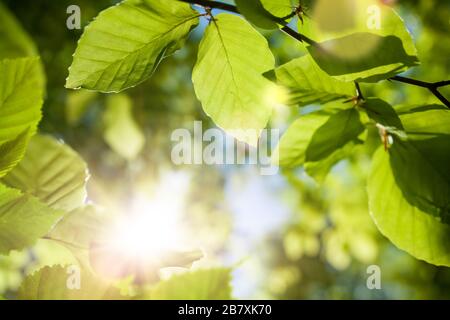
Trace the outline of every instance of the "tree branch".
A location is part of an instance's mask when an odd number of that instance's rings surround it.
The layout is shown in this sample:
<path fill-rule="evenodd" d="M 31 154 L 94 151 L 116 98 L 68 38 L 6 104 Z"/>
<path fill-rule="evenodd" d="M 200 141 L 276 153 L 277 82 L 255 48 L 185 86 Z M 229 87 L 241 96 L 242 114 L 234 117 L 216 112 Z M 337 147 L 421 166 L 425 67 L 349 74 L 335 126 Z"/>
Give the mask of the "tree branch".
<path fill-rule="evenodd" d="M 179 1 L 198 5 L 204 7 L 208 7 L 214 9 L 218 9 L 239 14 L 240 12 L 236 6 L 221 2 L 217 1 L 205 0 L 179 0 Z M 287 26 L 282 26 L 281 30 L 293 38 L 301 42 L 304 42 L 310 45 L 316 45 L 317 43 L 313 40 L 304 35 L 297 32 L 291 28 Z M 286 17 L 290 18 L 291 16 Z"/>
<path fill-rule="evenodd" d="M 395 81 L 412 85 L 425 88 L 427 89 L 437 97 L 443 104 L 449 108 L 450 108 L 450 102 L 439 92 L 438 88 L 450 85 L 450 80 L 443 81 L 432 83 L 413 79 L 400 76 L 395 76 L 389 79 L 390 80 Z"/>
<path fill-rule="evenodd" d="M 400 82 L 412 85 L 421 87 L 426 88 L 440 100 L 446 107 L 450 108 L 450 104 L 449 100 L 442 95 L 437 88 L 450 85 L 450 80 L 443 81 L 432 83 L 416 80 L 400 76 L 395 76 L 387 80 L 390 80 Z M 179 1 L 201 6 L 207 8 L 218 9 L 239 14 L 238 8 L 234 5 L 229 4 L 217 1 L 209 0 L 179 0 Z M 298 32 L 294 30 L 286 25 L 281 28 L 282 31 L 293 38 L 303 43 L 304 42 L 310 45 L 317 45 L 317 42 Z M 356 84 L 359 93 L 361 98 L 361 91 L 358 84 Z M 288 16 L 289 17 L 295 16 L 295 14 Z"/>

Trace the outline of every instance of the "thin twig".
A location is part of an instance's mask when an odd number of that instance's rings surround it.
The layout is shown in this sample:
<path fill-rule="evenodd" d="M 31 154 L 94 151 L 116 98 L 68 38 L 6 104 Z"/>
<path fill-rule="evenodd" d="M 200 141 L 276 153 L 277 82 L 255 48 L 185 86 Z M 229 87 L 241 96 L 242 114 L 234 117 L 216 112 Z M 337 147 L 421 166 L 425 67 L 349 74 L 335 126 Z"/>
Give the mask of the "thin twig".
<path fill-rule="evenodd" d="M 432 83 L 412 79 L 405 77 L 399 76 L 395 76 L 387 80 L 396 81 L 412 85 L 421 87 L 426 88 L 432 93 L 446 106 L 450 109 L 450 104 L 449 100 L 442 95 L 437 88 L 450 85 L 450 80 L 448 80 Z M 218 9 L 239 14 L 238 8 L 234 5 L 229 4 L 217 1 L 207 0 L 178 0 L 180 1 L 192 4 L 210 8 L 214 9 Z M 297 40 L 303 43 L 304 42 L 312 46 L 317 45 L 317 42 L 300 33 L 285 25 L 280 29 L 285 33 Z M 358 83 L 356 85 L 358 92 L 359 98 L 364 99 Z M 295 12 L 287 17 L 289 18 L 295 15 Z"/>
<path fill-rule="evenodd" d="M 365 100 L 364 96 L 360 87 L 360 84 L 357 82 L 355 82 L 355 84 L 357 91 L 358 97 L 357 95 L 358 100 Z"/>
<path fill-rule="evenodd" d="M 449 108 L 450 108 L 450 104 L 449 100 L 444 97 L 439 91 L 438 88 L 450 85 L 450 80 L 443 81 L 432 83 L 413 79 L 400 76 L 395 76 L 391 78 L 390 79 L 390 80 L 404 83 L 420 87 L 425 88 L 427 89 L 437 97 L 442 103 Z"/>

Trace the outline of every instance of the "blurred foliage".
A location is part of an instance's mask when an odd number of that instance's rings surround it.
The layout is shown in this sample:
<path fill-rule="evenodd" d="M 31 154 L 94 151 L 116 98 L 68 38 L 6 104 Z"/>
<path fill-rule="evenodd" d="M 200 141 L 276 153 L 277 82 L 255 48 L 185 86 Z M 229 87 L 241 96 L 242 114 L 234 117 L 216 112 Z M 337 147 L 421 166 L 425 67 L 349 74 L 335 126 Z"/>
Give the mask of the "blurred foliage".
<path fill-rule="evenodd" d="M 67 18 L 66 7 L 75 4 L 81 6 L 83 28 L 102 10 L 118 2 L 109 0 L 57 0 L 2 0 L 15 15 L 35 42 L 42 58 L 47 78 L 47 94 L 40 130 L 60 137 L 81 154 L 88 165 L 92 178 L 88 185 L 89 199 L 109 209 L 124 203 L 139 189 L 155 187 L 158 180 L 168 170 L 187 170 L 191 178 L 183 220 L 196 244 L 202 247 L 207 257 L 199 262 L 198 266 L 221 265 L 231 255 L 234 263 L 251 256 L 263 272 L 249 298 L 258 297 L 293 299 L 364 299 L 368 298 L 391 299 L 450 299 L 450 269 L 430 265 L 415 259 L 397 249 L 379 234 L 368 213 L 365 181 L 371 156 L 375 148 L 366 144 L 348 161 L 338 164 L 320 187 L 301 170 L 287 170 L 282 172 L 283 191 L 279 196 L 280 205 L 286 205 L 291 213 L 281 228 L 265 233 L 244 257 L 233 255 L 232 248 L 228 242 L 235 229 L 233 217 L 226 195 L 225 185 L 232 174 L 242 174 L 241 169 L 200 166 L 175 168 L 170 160 L 171 143 L 170 134 L 176 128 L 192 129 L 193 120 L 202 120 L 204 129 L 214 126 L 203 112 L 192 89 L 191 70 L 196 58 L 199 36 L 196 32 L 181 51 L 163 61 L 157 73 L 142 85 L 126 92 L 132 106 L 129 116 L 136 120 L 136 134 L 143 137 L 143 146 L 135 147 L 141 151 L 120 151 L 105 139 L 105 113 L 107 109 L 107 95 L 85 91 L 70 91 L 63 88 L 81 30 L 67 30 L 65 23 Z M 450 47 L 449 27 L 450 7 L 448 0 L 400 0 L 395 5 L 412 32 L 418 49 L 421 66 L 410 71 L 411 76 L 428 81 L 447 79 L 450 69 L 449 51 Z M 41 264 L 51 265 L 57 254 L 58 262 L 70 259 L 65 248 L 42 240 L 32 249 L 0 257 L 0 294 L 7 297 L 15 295 L 24 276 L 35 270 Z M 377 96 L 392 103 L 435 103 L 437 99 L 425 89 L 384 81 L 372 86 L 361 86 L 367 96 Z M 305 50 L 302 45 L 279 32 L 264 31 L 276 56 L 278 65 L 304 54 Z M 271 125 L 283 129 L 302 112 L 296 108 L 279 107 L 274 114 Z M 380 265 L 382 272 L 382 290 L 368 290 L 366 286 L 367 267 L 373 264 Z M 171 286 L 169 281 L 148 292 L 150 296 L 166 297 L 165 286 Z M 377 132 L 371 132 L 369 139 L 375 143 L 378 138 Z M 212 275 L 216 277 L 228 276 L 227 270 L 223 275 Z M 238 280 L 246 282 L 248 274 Z M 223 292 L 224 297 L 229 298 L 228 292 Z M 450 95 L 449 87 L 444 94 Z M 266 215 L 272 212 L 260 212 Z"/>

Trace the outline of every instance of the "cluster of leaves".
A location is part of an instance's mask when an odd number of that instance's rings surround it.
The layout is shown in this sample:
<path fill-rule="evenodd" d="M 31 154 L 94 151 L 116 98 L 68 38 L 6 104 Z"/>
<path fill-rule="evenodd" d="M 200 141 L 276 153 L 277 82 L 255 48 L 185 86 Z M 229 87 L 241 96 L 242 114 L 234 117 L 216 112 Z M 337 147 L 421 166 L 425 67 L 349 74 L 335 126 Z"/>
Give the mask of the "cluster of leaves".
<path fill-rule="evenodd" d="M 27 252 L 53 251 L 52 258 L 40 261 L 25 273 L 29 275 L 23 282 L 16 297 L 22 299 L 125 299 L 118 288 L 129 288 L 130 284 L 120 286 L 115 279 L 108 279 L 98 266 L 99 256 L 103 254 L 104 260 L 119 259 L 116 252 L 105 252 L 102 244 L 95 243 L 103 229 L 107 228 L 113 218 L 94 206 L 86 203 L 87 194 L 86 185 L 89 175 L 86 164 L 80 156 L 66 144 L 50 136 L 37 134 L 37 128 L 42 117 L 41 110 L 45 93 L 45 76 L 40 59 L 32 41 L 8 10 L 1 4 L 0 9 L 1 22 L 0 49 L 0 171 L 0 260 L 7 259 L 11 261 Z M 189 297 L 201 299 L 231 298 L 230 286 L 230 269 L 211 269 L 185 273 L 175 279 L 159 282 L 154 286 L 141 290 L 126 299 L 143 299 Z M 144 138 L 131 119 L 131 103 L 125 94 L 109 97 L 105 114 L 105 140 L 125 158 L 131 159 L 140 151 Z M 189 265 L 200 257 L 197 252 L 181 252 L 175 255 L 169 252 L 166 258 L 144 272 L 154 274 L 160 268 L 168 266 L 182 266 Z M 67 286 L 67 265 L 77 265 L 81 268 L 82 290 L 70 290 Z M 125 261 L 131 267 L 119 277 L 143 276 L 136 271 L 150 266 L 139 265 L 139 261 Z M 122 142 L 128 138 L 121 136 L 120 129 L 130 133 L 133 144 Z"/>
<path fill-rule="evenodd" d="M 347 5 L 334 5 L 335 15 L 349 17 L 352 22 L 330 27 L 319 19 L 299 19 L 299 28 L 309 40 L 308 54 L 275 68 L 275 60 L 266 40 L 252 25 L 266 29 L 285 28 L 293 14 L 293 8 L 290 0 L 268 1 L 236 1 L 237 9 L 246 19 L 233 14 L 223 13 L 213 16 L 209 9 L 202 14 L 192 9 L 189 4 L 176 1 L 129 0 L 103 11 L 86 29 L 78 45 L 66 84 L 67 88 L 84 88 L 105 92 L 118 92 L 139 84 L 151 76 L 162 59 L 180 48 L 202 15 L 208 17 L 210 21 L 199 47 L 198 58 L 192 77 L 196 94 L 206 112 L 218 126 L 235 134 L 236 138 L 255 145 L 255 140 L 236 134 L 234 129 L 263 129 L 270 119 L 273 107 L 278 103 L 273 97 L 280 85 L 289 91 L 289 104 L 300 106 L 321 104 L 320 110 L 302 115 L 287 131 L 275 152 L 283 167 L 304 166 L 306 171 L 319 182 L 323 181 L 329 171 L 336 163 L 350 155 L 358 145 L 363 144 L 370 129 L 378 128 L 383 146 L 376 151 L 368 181 L 370 211 L 380 231 L 399 247 L 416 257 L 437 265 L 450 265 L 450 252 L 447 245 L 450 236 L 449 217 L 449 118 L 450 112 L 444 106 L 434 105 L 395 107 L 375 97 L 364 98 L 359 88 L 359 83 L 373 83 L 390 78 L 418 64 L 417 52 L 412 38 L 403 21 L 392 8 L 373 0 L 355 1 L 350 13 Z M 369 23 L 368 8 L 378 7 L 378 22 Z M 231 8 L 226 6 L 206 1 L 208 7 Z M 301 14 L 300 7 L 294 7 L 296 13 Z"/>
<path fill-rule="evenodd" d="M 306 18 L 298 3 L 292 4 L 290 0 L 268 0 L 236 1 L 237 7 L 220 5 L 220 8 L 242 13 L 243 17 L 228 13 L 211 15 L 216 3 L 208 1 L 148 0 L 126 0 L 103 11 L 85 30 L 78 44 L 66 84 L 71 89 L 82 88 L 107 93 L 117 93 L 140 84 L 151 76 L 164 58 L 181 48 L 202 16 L 210 20 L 199 46 L 198 58 L 192 76 L 195 92 L 205 112 L 215 124 L 251 145 L 258 141 L 238 133 L 244 129 L 262 130 L 268 124 L 274 107 L 281 103 L 273 96 L 286 91 L 288 105 L 297 106 L 321 105 L 318 110 L 305 112 L 290 126 L 274 152 L 280 166 L 288 168 L 304 167 L 307 173 L 320 183 L 336 163 L 348 157 L 367 141 L 370 132 L 378 129 L 381 142 L 373 157 L 367 188 L 371 215 L 380 231 L 397 246 L 419 259 L 438 265 L 450 266 L 450 252 L 447 245 L 450 235 L 449 110 L 440 105 L 394 106 L 376 97 L 363 98 L 360 83 L 374 83 L 388 79 L 418 64 L 417 52 L 411 36 L 402 20 L 393 9 L 373 0 L 356 1 L 350 13 L 338 5 L 337 16 L 350 17 L 351 24 L 329 26 L 323 21 Z M 1 27 L 9 32 L 0 33 L 0 151 L 0 255 L 30 247 L 41 237 L 67 246 L 82 266 L 95 290 L 86 287 L 82 292 L 72 293 L 65 289 L 65 270 L 57 266 L 43 268 L 25 280 L 20 296 L 24 298 L 116 298 L 121 297 L 110 283 L 102 284 L 92 274 L 88 253 L 98 226 L 104 225 L 103 216 L 95 207 L 85 205 L 87 172 L 85 163 L 72 149 L 50 137 L 35 135 L 40 119 L 45 80 L 34 44 L 4 7 L 0 7 Z M 193 298 L 228 298 L 229 269 L 192 272 L 161 283 L 137 297 L 144 298 L 168 298 L 187 297 L 178 288 L 187 287 Z M 110 95 L 105 116 L 105 138 L 112 148 L 129 160 L 143 147 L 143 136 L 130 119 L 130 103 L 125 95 Z M 266 39 L 254 26 L 268 30 L 285 29 L 296 13 L 299 17 L 297 38 L 308 43 L 307 54 L 278 67 Z M 380 9 L 381 28 L 367 24 L 367 8 L 375 5 Z M 196 11 L 189 3 L 206 5 L 206 11 Z M 121 137 L 120 126 L 124 126 L 131 137 Z M 121 139 L 134 144 L 118 143 Z"/>

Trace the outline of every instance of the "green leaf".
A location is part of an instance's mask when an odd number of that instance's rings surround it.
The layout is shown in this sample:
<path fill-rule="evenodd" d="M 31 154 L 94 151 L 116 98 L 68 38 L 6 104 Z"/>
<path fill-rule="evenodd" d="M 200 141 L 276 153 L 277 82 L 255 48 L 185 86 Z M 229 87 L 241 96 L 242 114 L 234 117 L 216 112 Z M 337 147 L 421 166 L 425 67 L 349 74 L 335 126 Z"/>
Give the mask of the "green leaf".
<path fill-rule="evenodd" d="M 362 106 L 369 116 L 373 121 L 386 127 L 393 127 L 399 130 L 403 130 L 403 125 L 399 117 L 394 109 L 391 105 L 384 101 L 380 99 L 374 98 L 369 98 L 364 101 Z"/>
<path fill-rule="evenodd" d="M 287 16 L 291 12 L 290 5 L 290 0 L 235 0 L 237 6 L 240 13 L 249 21 L 256 26 L 265 29 L 278 29 L 280 25 L 285 25 L 288 23 L 281 18 Z M 286 12 L 286 7 L 290 11 L 283 15 L 277 16 L 272 13 L 274 11 L 279 13 Z M 270 10 L 266 9 L 265 3 Z"/>
<path fill-rule="evenodd" d="M 201 42 L 198 55 L 198 59 L 193 72 L 193 80 L 195 91 L 205 111 L 219 127 L 229 131 L 232 136 L 256 146 L 259 131 L 265 127 L 271 115 L 274 103 L 270 98 L 274 84 L 261 75 L 274 68 L 274 58 L 268 46 L 266 39 L 261 35 L 248 23 L 238 16 L 226 14 L 219 14 L 206 30 L 204 37 Z M 249 137 L 236 130 L 255 129 L 256 135 Z"/>
<path fill-rule="evenodd" d="M 19 290 L 18 295 L 18 299 L 23 300 L 112 300 L 121 299 L 119 290 L 113 287 L 108 283 L 103 281 L 86 270 L 80 269 L 80 289 L 70 289 L 70 276 L 74 277 L 77 275 L 69 272 L 71 271 L 68 267 L 56 266 L 54 267 L 46 267 L 26 278 Z"/>
<path fill-rule="evenodd" d="M 395 180 L 408 202 L 425 212 L 437 217 L 443 222 L 450 224 L 450 135 L 443 135 L 431 139 L 421 140 L 395 141 L 393 146 L 390 149 L 390 161 Z"/>
<path fill-rule="evenodd" d="M 16 166 L 23 157 L 25 153 L 30 136 L 28 129 L 22 133 L 15 139 L 4 143 L 0 145 L 0 178 L 4 177 L 6 174 Z"/>
<path fill-rule="evenodd" d="M 294 5 L 298 5 L 298 1 L 284 0 L 260 0 L 260 1 L 265 9 L 276 17 L 283 18 L 291 14 L 294 10 Z"/>
<path fill-rule="evenodd" d="M 354 109 L 341 110 L 336 112 L 329 109 L 327 111 L 323 111 L 312 113 L 302 116 L 291 125 L 281 139 L 273 154 L 272 159 L 273 163 L 279 161 L 280 166 L 288 168 L 294 168 L 298 166 L 304 165 L 306 172 L 318 182 L 322 183 L 330 170 L 336 163 L 350 155 L 354 147 L 360 143 L 360 136 L 364 131 L 364 127 L 360 121 L 358 112 Z"/>
<path fill-rule="evenodd" d="M 120 94 L 109 96 L 107 100 L 106 110 L 103 116 L 104 126 L 105 124 L 104 134 L 104 138 L 107 143 L 116 153 L 129 160 L 136 158 L 143 148 L 145 143 L 145 136 L 133 117 L 133 106 L 132 101 L 128 96 Z"/>
<path fill-rule="evenodd" d="M 328 156 L 320 160 L 316 161 L 309 161 L 305 163 L 305 170 L 308 175 L 313 178 L 317 183 L 322 184 L 325 180 L 327 176 L 330 171 L 337 163 L 351 155 L 357 145 L 358 146 L 361 142 L 358 140 L 354 141 L 350 141 L 342 147 L 335 150 Z"/>
<path fill-rule="evenodd" d="M 33 42 L 16 19 L 6 7 L 0 2 L 0 59 L 9 58 L 14 58 L 32 56 L 38 56 L 37 51 Z"/>
<path fill-rule="evenodd" d="M 50 207 L 64 210 L 68 212 L 83 205 L 86 197 L 86 189 L 85 187 L 88 176 L 87 168 L 85 163 L 76 152 L 66 145 L 48 136 L 35 136 L 31 140 L 25 156 L 22 160 L 3 180 L 5 184 L 18 189 L 35 196 Z"/>
<path fill-rule="evenodd" d="M 356 89 L 354 84 L 340 81 L 333 78 L 319 68 L 309 54 L 305 56 L 295 59 L 275 69 L 275 73 L 278 83 L 286 87 L 290 93 L 290 105 L 298 104 L 304 106 L 315 103 L 323 104 L 332 101 L 342 99 L 347 99 L 356 96 Z"/>
<path fill-rule="evenodd" d="M 418 65 L 417 57 L 409 55 L 404 49 L 402 43 L 402 39 L 394 36 L 381 36 L 366 32 L 362 32 L 320 43 L 320 44 L 308 47 L 308 50 L 316 62 L 325 72 L 339 80 L 344 81 L 373 82 L 377 82 L 394 76 L 406 70 L 410 67 Z M 341 54 L 350 48 L 357 48 L 359 43 L 362 43 L 366 41 L 376 43 L 373 49 L 363 55 L 356 57 L 348 57 Z"/>
<path fill-rule="evenodd" d="M 382 233 L 399 248 L 407 252 L 417 258 L 436 265 L 450 266 L 450 226 L 439 221 L 436 217 L 424 212 L 417 207 L 411 204 L 404 196 L 401 189 L 396 182 L 393 171 L 391 167 L 389 154 L 380 148 L 375 154 L 370 174 L 368 180 L 368 185 L 369 205 L 372 216 L 377 226 Z M 412 175 L 408 180 L 412 183 L 420 183 Z"/>
<path fill-rule="evenodd" d="M 43 85 L 43 81 L 38 58 L 22 58 L 20 59 L 0 61 L 0 144 L 15 139 L 26 130 L 30 129 L 30 134 L 34 133 L 41 118 L 41 108 L 43 101 L 43 93 L 42 89 Z"/>
<path fill-rule="evenodd" d="M 64 215 L 63 211 L 53 209 L 49 208 L 31 195 L 21 193 L 19 190 L 12 189 L 0 184 L 0 254 L 6 254 L 13 250 L 19 250 L 32 245 L 40 238 L 46 235 L 58 220 Z"/>
<path fill-rule="evenodd" d="M 232 291 L 230 283 L 231 279 L 231 270 L 229 269 L 222 268 L 220 269 L 198 270 L 178 275 L 174 275 L 170 279 L 162 281 L 139 297 L 140 299 L 161 300 L 227 300 L 232 299 L 231 292 Z"/>
<path fill-rule="evenodd" d="M 78 124 L 86 112 L 91 103 L 94 101 L 98 94 L 96 92 L 85 90 L 80 90 L 76 91 L 72 91 L 68 93 L 66 105 L 66 118 L 69 125 L 74 126 Z"/>
<path fill-rule="evenodd" d="M 365 128 L 361 122 L 358 111 L 354 109 L 348 109 L 339 112 L 331 116 L 313 135 L 306 151 L 306 161 L 309 162 L 319 161 L 329 156 L 338 149 L 342 148 L 350 142 L 358 142 L 359 135 L 364 132 Z"/>
<path fill-rule="evenodd" d="M 412 38 L 403 21 L 391 7 L 382 4 L 376 0 L 353 1 L 353 5 L 349 6 L 347 1 L 338 1 L 328 4 L 328 15 L 321 16 L 320 12 L 313 15 L 312 19 L 307 21 L 310 26 L 306 30 L 308 36 L 317 41 L 319 45 L 309 46 L 309 51 L 321 69 L 337 79 L 344 81 L 375 82 L 391 77 L 406 70 L 411 67 L 418 65 L 417 52 Z M 348 18 L 345 19 L 327 19 L 329 15 Z M 332 26 L 333 22 L 345 21 L 346 23 Z"/>
<path fill-rule="evenodd" d="M 78 44 L 66 84 L 66 88 L 84 88 L 96 90 L 103 92 L 117 92 L 137 85 L 150 77 L 162 59 L 179 49 L 191 30 L 198 24 L 199 13 L 190 8 L 189 4 L 173 0 L 158 1 L 154 0 L 128 0 L 105 10 L 87 27 Z"/>
<path fill-rule="evenodd" d="M 64 216 L 53 229 L 49 234 L 50 238 L 63 245 L 67 245 L 71 249 L 77 249 L 88 250 L 97 237 L 103 232 L 109 221 L 108 217 L 101 211 L 97 208 L 91 205 L 86 205 L 88 206 L 78 208 Z"/>
<path fill-rule="evenodd" d="M 444 135 L 450 136 L 450 110 L 434 106 L 428 106 L 420 108 L 414 108 L 411 112 L 403 113 L 399 116 L 408 135 L 416 140 L 421 139 L 427 139 Z"/>
<path fill-rule="evenodd" d="M 280 167 L 293 168 L 303 165 L 305 163 L 306 155 L 306 151 L 311 140 L 316 130 L 318 130 L 321 126 L 327 122 L 330 117 L 330 114 L 325 112 L 315 112 L 302 116 L 291 124 L 286 133 L 282 136 L 278 145 L 274 151 L 272 158 L 279 162 Z"/>

